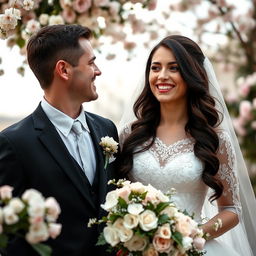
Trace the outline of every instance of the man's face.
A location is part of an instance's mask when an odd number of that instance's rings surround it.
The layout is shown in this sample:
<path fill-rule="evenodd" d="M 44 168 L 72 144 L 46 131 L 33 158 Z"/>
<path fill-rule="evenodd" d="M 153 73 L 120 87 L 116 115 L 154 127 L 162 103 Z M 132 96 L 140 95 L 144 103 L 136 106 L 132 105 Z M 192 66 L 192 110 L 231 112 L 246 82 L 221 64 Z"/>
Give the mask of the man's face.
<path fill-rule="evenodd" d="M 79 58 L 78 65 L 72 68 L 73 69 L 73 73 L 71 81 L 70 88 L 69 86 L 70 93 L 74 99 L 80 101 L 81 103 L 96 100 L 98 96 L 94 82 L 97 76 L 101 75 L 101 72 L 95 63 L 96 56 L 95 58 L 93 51 L 90 41 L 82 37 L 79 41 L 80 46 L 84 50 L 84 54 Z"/>

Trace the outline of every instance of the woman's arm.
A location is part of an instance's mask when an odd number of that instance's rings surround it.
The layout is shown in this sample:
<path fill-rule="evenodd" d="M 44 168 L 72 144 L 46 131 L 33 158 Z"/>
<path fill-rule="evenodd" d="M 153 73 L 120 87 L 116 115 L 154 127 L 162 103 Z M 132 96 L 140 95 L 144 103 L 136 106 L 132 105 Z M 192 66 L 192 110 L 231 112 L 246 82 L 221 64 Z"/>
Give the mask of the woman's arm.
<path fill-rule="evenodd" d="M 219 213 L 203 225 L 202 227 L 204 231 L 209 234 L 209 239 L 217 237 L 228 231 L 239 223 L 239 216 L 241 213 L 241 206 L 239 196 L 239 186 L 236 173 L 235 158 L 234 150 L 230 141 L 229 133 L 223 132 L 218 133 L 220 142 L 219 149 L 217 153 L 220 162 L 220 166 L 216 178 L 222 182 L 223 186 L 223 193 L 221 197 L 217 199 L 218 209 L 219 207 Z"/>

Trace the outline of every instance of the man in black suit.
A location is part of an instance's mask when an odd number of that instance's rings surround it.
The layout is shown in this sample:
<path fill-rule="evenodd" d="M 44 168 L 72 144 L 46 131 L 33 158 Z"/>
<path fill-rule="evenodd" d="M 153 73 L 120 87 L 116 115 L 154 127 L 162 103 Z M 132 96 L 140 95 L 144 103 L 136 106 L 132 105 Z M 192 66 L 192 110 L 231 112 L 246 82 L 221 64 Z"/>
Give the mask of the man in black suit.
<path fill-rule="evenodd" d="M 95 63 L 95 57 L 90 43 L 91 31 L 87 28 L 77 25 L 54 25 L 43 28 L 34 36 L 30 40 L 27 47 L 27 56 L 29 65 L 37 78 L 44 92 L 44 97 L 35 111 L 26 118 L 4 130 L 0 134 L 0 186 L 7 184 L 14 187 L 14 195 L 19 196 L 28 188 L 38 189 L 45 197 L 51 196 L 56 198 L 61 208 L 61 212 L 58 222 L 62 224 L 62 232 L 55 240 L 49 239 L 46 243 L 52 247 L 54 255 L 66 256 L 107 255 L 106 251 L 95 245 L 100 229 L 96 226 L 87 228 L 88 218 L 100 218 L 103 213 L 100 206 L 104 201 L 108 188 L 107 181 L 115 177 L 116 160 L 109 164 L 104 170 L 104 157 L 103 150 L 99 144 L 102 137 L 109 136 L 118 141 L 116 126 L 109 120 L 83 110 L 82 103 L 96 100 L 98 96 L 94 83 L 95 79 L 101 72 Z M 7 255 L 14 256 L 21 255 L 27 256 L 38 255 L 24 239 L 13 239 L 7 249 Z M 82 134 L 83 146 L 86 152 L 85 157 L 80 150 L 78 137 Z M 76 133 L 73 123 L 79 123 L 81 134 Z"/>

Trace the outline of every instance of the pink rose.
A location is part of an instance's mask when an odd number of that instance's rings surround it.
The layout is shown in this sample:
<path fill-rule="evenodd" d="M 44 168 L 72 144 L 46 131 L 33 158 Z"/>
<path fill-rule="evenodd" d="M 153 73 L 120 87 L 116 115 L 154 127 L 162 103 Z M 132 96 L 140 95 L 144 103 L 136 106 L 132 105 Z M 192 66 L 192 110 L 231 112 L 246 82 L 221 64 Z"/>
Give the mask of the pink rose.
<path fill-rule="evenodd" d="M 196 237 L 193 241 L 193 243 L 196 249 L 201 250 L 203 250 L 206 240 L 205 239 L 200 237 Z"/>
<path fill-rule="evenodd" d="M 145 251 L 144 251 L 142 255 L 145 256 L 158 256 L 159 255 L 155 248 L 151 245 L 152 246 L 148 246 L 150 247 Z"/>
<path fill-rule="evenodd" d="M 161 236 L 155 235 L 153 239 L 153 245 L 156 250 L 161 253 L 168 253 L 172 248 L 172 246 L 173 240 L 169 239 L 165 239 L 160 237 Z"/>
<path fill-rule="evenodd" d="M 7 199 L 11 199 L 12 195 L 12 193 L 13 187 L 12 187 L 8 185 L 3 185 L 5 186 L 1 186 L 0 189 L 0 198 L 4 200 Z"/>

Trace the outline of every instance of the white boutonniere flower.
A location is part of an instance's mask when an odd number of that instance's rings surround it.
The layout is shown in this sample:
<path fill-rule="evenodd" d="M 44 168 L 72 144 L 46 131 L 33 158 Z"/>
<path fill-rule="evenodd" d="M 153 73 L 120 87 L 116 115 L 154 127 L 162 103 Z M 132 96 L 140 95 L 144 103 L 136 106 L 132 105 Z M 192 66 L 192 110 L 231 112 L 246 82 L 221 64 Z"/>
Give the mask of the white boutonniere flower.
<path fill-rule="evenodd" d="M 118 144 L 112 137 L 106 136 L 104 137 L 102 137 L 100 142 L 99 145 L 102 146 L 103 150 L 103 154 L 105 155 L 105 160 L 104 169 L 106 169 L 106 168 L 114 154 L 117 153 L 118 149 Z"/>

